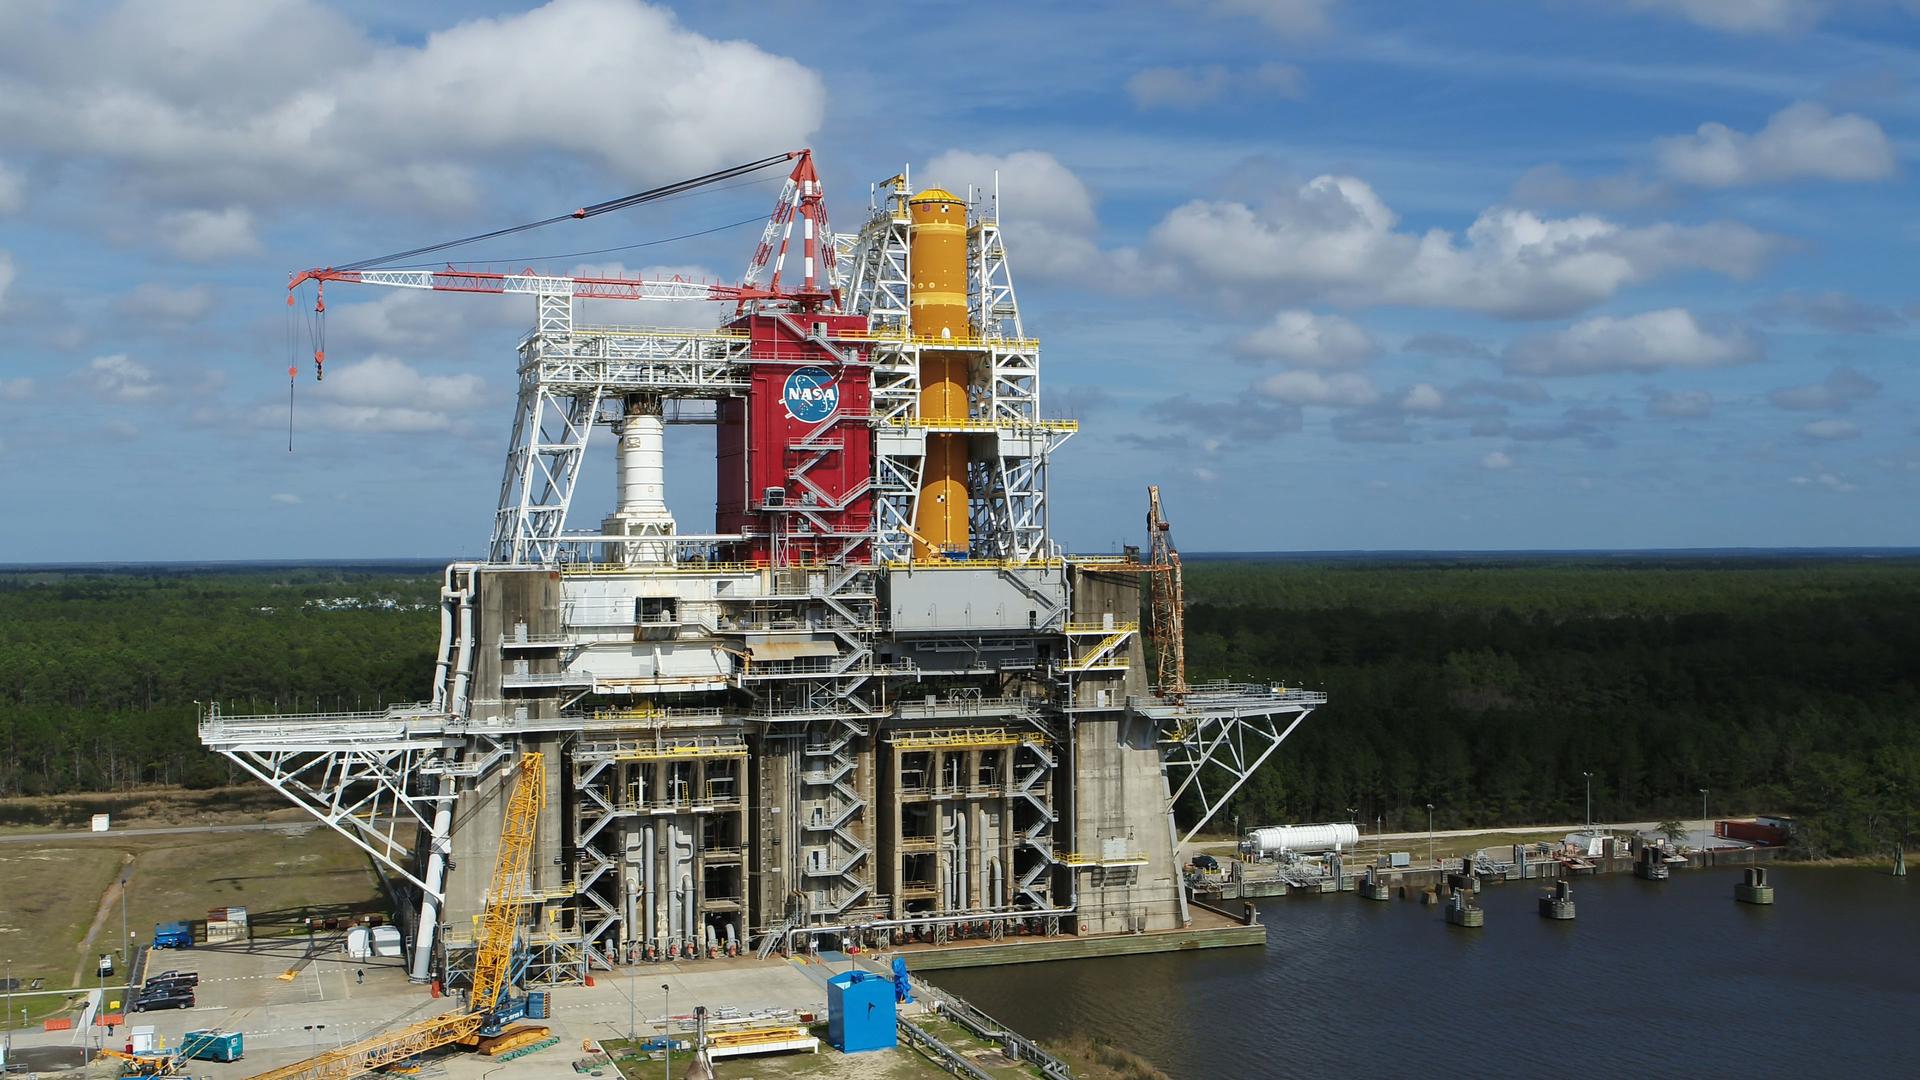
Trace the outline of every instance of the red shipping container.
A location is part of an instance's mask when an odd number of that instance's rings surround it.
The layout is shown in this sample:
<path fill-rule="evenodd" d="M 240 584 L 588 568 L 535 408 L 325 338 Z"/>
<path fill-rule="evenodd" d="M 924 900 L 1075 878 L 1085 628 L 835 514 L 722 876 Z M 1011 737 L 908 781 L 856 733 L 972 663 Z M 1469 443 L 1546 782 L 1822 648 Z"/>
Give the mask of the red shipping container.
<path fill-rule="evenodd" d="M 751 334 L 753 373 L 748 397 L 724 400 L 719 407 L 716 458 L 718 471 L 716 524 L 720 531 L 748 536 L 744 559 L 765 565 L 774 563 L 777 548 L 782 565 L 821 562 L 841 554 L 855 562 L 870 562 L 872 435 L 870 426 L 871 372 L 860 342 L 838 342 L 840 352 L 857 358 L 850 363 L 808 336 L 818 326 L 828 337 L 867 330 L 863 316 L 827 314 L 781 315 L 744 315 L 728 327 Z"/>

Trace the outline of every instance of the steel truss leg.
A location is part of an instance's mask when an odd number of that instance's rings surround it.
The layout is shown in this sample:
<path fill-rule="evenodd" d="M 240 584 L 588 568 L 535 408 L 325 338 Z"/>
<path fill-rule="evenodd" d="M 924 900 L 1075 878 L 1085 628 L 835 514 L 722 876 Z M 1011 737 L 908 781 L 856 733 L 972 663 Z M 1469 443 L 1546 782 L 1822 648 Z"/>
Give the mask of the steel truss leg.
<path fill-rule="evenodd" d="M 1180 844 L 1191 840 L 1247 780 L 1313 711 L 1309 708 L 1300 710 L 1282 731 L 1277 718 L 1280 714 L 1190 716 L 1175 735 L 1169 739 L 1163 766 L 1172 789 L 1169 801 L 1170 809 L 1190 788 L 1196 792 L 1201 804 L 1201 814 L 1180 839 Z M 1204 775 L 1210 766 L 1226 774 L 1229 781 L 1224 791 L 1209 793 Z"/>

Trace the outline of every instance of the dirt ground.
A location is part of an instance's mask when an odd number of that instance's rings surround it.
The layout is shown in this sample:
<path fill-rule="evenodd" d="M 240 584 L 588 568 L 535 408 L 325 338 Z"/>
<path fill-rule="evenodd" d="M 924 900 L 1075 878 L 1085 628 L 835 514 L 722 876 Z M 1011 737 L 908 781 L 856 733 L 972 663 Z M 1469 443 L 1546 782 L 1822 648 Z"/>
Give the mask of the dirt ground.
<path fill-rule="evenodd" d="M 0 833 L 28 833 L 87 827 L 93 814 L 110 813 L 114 828 L 131 828 L 305 820 L 304 813 L 261 784 L 249 784 L 229 787 L 194 790 L 177 787 L 158 787 L 120 791 L 0 799 Z"/>

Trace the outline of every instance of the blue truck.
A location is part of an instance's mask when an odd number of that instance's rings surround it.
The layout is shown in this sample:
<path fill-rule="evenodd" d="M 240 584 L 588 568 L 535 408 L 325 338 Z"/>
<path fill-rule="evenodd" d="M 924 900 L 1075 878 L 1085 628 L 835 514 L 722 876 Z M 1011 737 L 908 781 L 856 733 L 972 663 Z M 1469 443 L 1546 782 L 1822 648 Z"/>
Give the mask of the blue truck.
<path fill-rule="evenodd" d="M 194 944 L 192 929 L 189 923 L 181 921 L 156 924 L 151 947 L 157 949 L 191 949 Z"/>

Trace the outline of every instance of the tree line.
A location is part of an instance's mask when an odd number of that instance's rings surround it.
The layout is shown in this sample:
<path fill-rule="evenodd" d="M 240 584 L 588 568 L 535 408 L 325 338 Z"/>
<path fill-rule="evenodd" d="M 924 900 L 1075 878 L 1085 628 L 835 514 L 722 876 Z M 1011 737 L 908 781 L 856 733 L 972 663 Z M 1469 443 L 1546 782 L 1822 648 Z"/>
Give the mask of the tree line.
<path fill-rule="evenodd" d="M 1590 772 L 1594 819 L 1604 822 L 1697 816 L 1705 788 L 1709 813 L 1788 812 L 1802 822 L 1797 842 L 1810 854 L 1885 852 L 1920 819 L 1920 559 L 1762 558 L 1262 561 L 1255 559 L 1189 560 L 1186 571 L 1189 677 L 1265 678 L 1327 691 L 1330 697 L 1232 801 L 1243 825 L 1355 819 L 1393 831 L 1425 829 L 1429 802 L 1438 828 L 1582 820 Z"/>
<path fill-rule="evenodd" d="M 399 575 L 304 569 L 276 572 L 13 573 L 0 576 L 0 797 L 117 789 L 151 784 L 214 785 L 231 781 L 229 765 L 199 745 L 195 702 L 217 702 L 240 713 L 378 707 L 388 701 L 418 699 L 427 689 L 438 630 L 438 575 Z"/>

